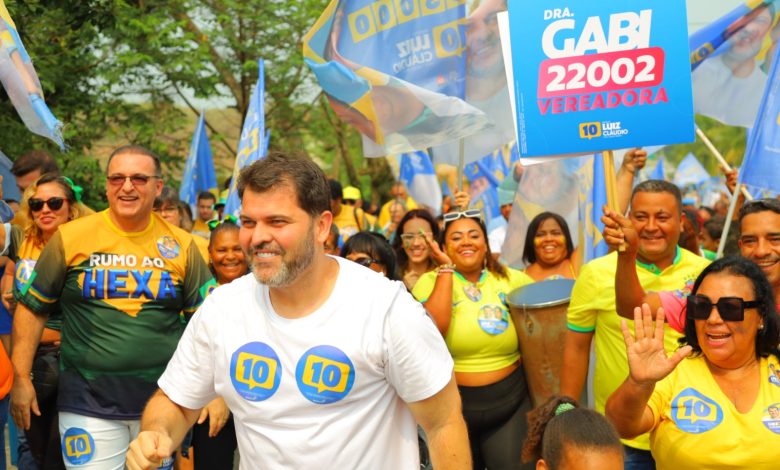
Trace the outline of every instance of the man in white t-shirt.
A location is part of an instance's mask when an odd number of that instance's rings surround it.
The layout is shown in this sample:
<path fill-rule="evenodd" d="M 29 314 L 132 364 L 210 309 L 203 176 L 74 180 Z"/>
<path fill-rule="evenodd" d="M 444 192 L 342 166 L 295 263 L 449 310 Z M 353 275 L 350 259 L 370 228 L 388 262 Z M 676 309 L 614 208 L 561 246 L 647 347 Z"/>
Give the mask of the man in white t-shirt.
<path fill-rule="evenodd" d="M 242 468 L 312 468 L 323 465 L 335 468 L 419 468 L 416 423 L 425 430 L 434 467 L 471 469 L 468 440 L 459 397 L 453 377 L 453 361 L 432 321 L 401 285 L 356 264 L 323 254 L 323 245 L 330 231 L 329 185 L 322 171 L 312 162 L 274 153 L 241 171 L 238 187 L 242 201 L 240 241 L 253 268 L 251 273 L 213 291 L 193 318 L 159 383 L 160 389 L 147 406 L 141 421 L 142 431 L 130 447 L 126 460 L 129 469 L 152 469 L 173 452 L 199 414 L 199 409 L 216 397 L 223 396 L 234 416 Z"/>

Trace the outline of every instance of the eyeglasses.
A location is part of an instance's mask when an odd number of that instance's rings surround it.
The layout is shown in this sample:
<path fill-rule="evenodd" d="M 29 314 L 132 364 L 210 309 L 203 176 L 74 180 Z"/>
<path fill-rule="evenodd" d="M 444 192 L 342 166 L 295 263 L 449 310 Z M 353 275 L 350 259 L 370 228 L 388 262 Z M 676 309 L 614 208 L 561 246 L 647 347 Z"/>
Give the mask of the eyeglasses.
<path fill-rule="evenodd" d="M 50 199 L 44 200 L 36 198 L 31 198 L 28 200 L 28 204 L 32 212 L 37 212 L 43 210 L 44 204 L 48 206 L 50 210 L 56 211 L 62 208 L 66 198 L 60 197 L 51 197 Z"/>
<path fill-rule="evenodd" d="M 154 210 L 157 212 L 170 214 L 178 212 L 178 207 L 174 206 L 167 206 L 165 207 L 161 207 Z"/>
<path fill-rule="evenodd" d="M 416 240 L 421 240 L 425 241 L 426 238 L 432 237 L 432 232 L 424 232 L 420 233 L 404 233 L 399 236 L 404 244 L 410 244 Z"/>
<path fill-rule="evenodd" d="M 741 298 L 737 297 L 721 297 L 714 305 L 715 305 L 722 320 L 727 321 L 744 321 L 744 308 L 756 308 L 762 305 L 762 301 L 745 301 Z M 702 320 L 707 320 L 711 314 L 713 303 L 708 297 L 701 295 L 689 295 L 687 298 L 687 308 L 692 318 Z"/>
<path fill-rule="evenodd" d="M 374 259 L 369 257 L 363 257 L 355 259 L 352 261 L 364 267 L 370 268 L 371 264 L 375 264 L 382 265 L 384 264 L 379 260 Z"/>
<path fill-rule="evenodd" d="M 461 218 L 481 219 L 481 209 L 469 209 L 468 210 L 459 212 L 453 212 L 447 213 L 443 215 L 443 220 L 445 224 L 452 222 Z"/>
<path fill-rule="evenodd" d="M 157 178 L 161 177 L 154 175 L 142 175 L 138 174 L 129 176 L 121 175 L 111 175 L 107 176 L 107 180 L 110 185 L 117 187 L 123 186 L 128 179 L 134 187 L 139 186 L 143 186 L 147 184 L 150 179 Z"/>

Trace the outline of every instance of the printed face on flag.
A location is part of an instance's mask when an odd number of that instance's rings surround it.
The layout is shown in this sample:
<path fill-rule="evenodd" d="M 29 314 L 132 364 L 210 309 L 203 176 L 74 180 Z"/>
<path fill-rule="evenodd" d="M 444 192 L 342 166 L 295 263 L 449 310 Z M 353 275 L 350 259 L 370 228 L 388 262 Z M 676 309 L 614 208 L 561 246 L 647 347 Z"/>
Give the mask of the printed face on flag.
<path fill-rule="evenodd" d="M 523 156 L 558 155 L 628 147 L 689 142 L 694 138 L 690 69 L 685 3 L 681 0 L 648 3 L 640 0 L 570 1 L 529 0 L 510 4 L 509 19 L 516 93 L 516 106 L 520 151 Z"/>
<path fill-rule="evenodd" d="M 409 152 L 434 146 L 488 129 L 490 125 L 484 114 L 464 101 L 466 66 L 464 15 L 465 11 L 464 1 L 430 3 L 417 1 L 395 2 L 368 0 L 333 0 L 304 39 L 304 57 L 326 94 L 335 113 L 344 121 L 355 127 L 364 137 L 364 153 L 370 157 Z"/>
<path fill-rule="evenodd" d="M 729 125 L 753 127 L 767 81 L 767 77 L 780 35 L 777 11 L 774 3 L 765 4 L 749 1 L 691 36 L 691 57 L 695 112 L 714 118 Z"/>

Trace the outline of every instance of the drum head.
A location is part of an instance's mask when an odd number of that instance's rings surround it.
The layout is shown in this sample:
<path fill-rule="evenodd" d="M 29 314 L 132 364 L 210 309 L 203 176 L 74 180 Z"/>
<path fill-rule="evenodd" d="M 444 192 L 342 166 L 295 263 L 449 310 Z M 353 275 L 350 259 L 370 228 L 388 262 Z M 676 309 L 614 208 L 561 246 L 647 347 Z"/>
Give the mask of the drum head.
<path fill-rule="evenodd" d="M 507 299 L 510 306 L 520 308 L 530 309 L 537 308 L 544 308 L 568 303 L 574 283 L 574 279 L 557 279 L 542 281 L 526 285 L 511 292 Z"/>

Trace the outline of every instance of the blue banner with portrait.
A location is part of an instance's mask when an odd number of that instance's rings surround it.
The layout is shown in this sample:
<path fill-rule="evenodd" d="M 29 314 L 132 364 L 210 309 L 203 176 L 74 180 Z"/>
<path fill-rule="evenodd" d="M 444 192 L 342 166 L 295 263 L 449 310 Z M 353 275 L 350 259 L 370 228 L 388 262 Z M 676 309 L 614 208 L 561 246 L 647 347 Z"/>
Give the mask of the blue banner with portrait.
<path fill-rule="evenodd" d="M 303 39 L 304 59 L 322 88 L 333 110 L 339 118 L 353 126 L 362 134 L 365 155 L 371 157 L 422 150 L 488 129 L 492 126 L 484 113 L 464 101 L 466 65 L 465 0 L 432 1 L 424 0 L 333 0 Z"/>
<path fill-rule="evenodd" d="M 527 0 L 509 4 L 509 21 L 512 52 L 519 147 L 522 156 L 539 156 L 594 152 L 603 150 L 694 141 L 694 124 L 685 0 L 650 1 L 646 0 L 607 0 L 596 2 L 588 0 Z"/>

